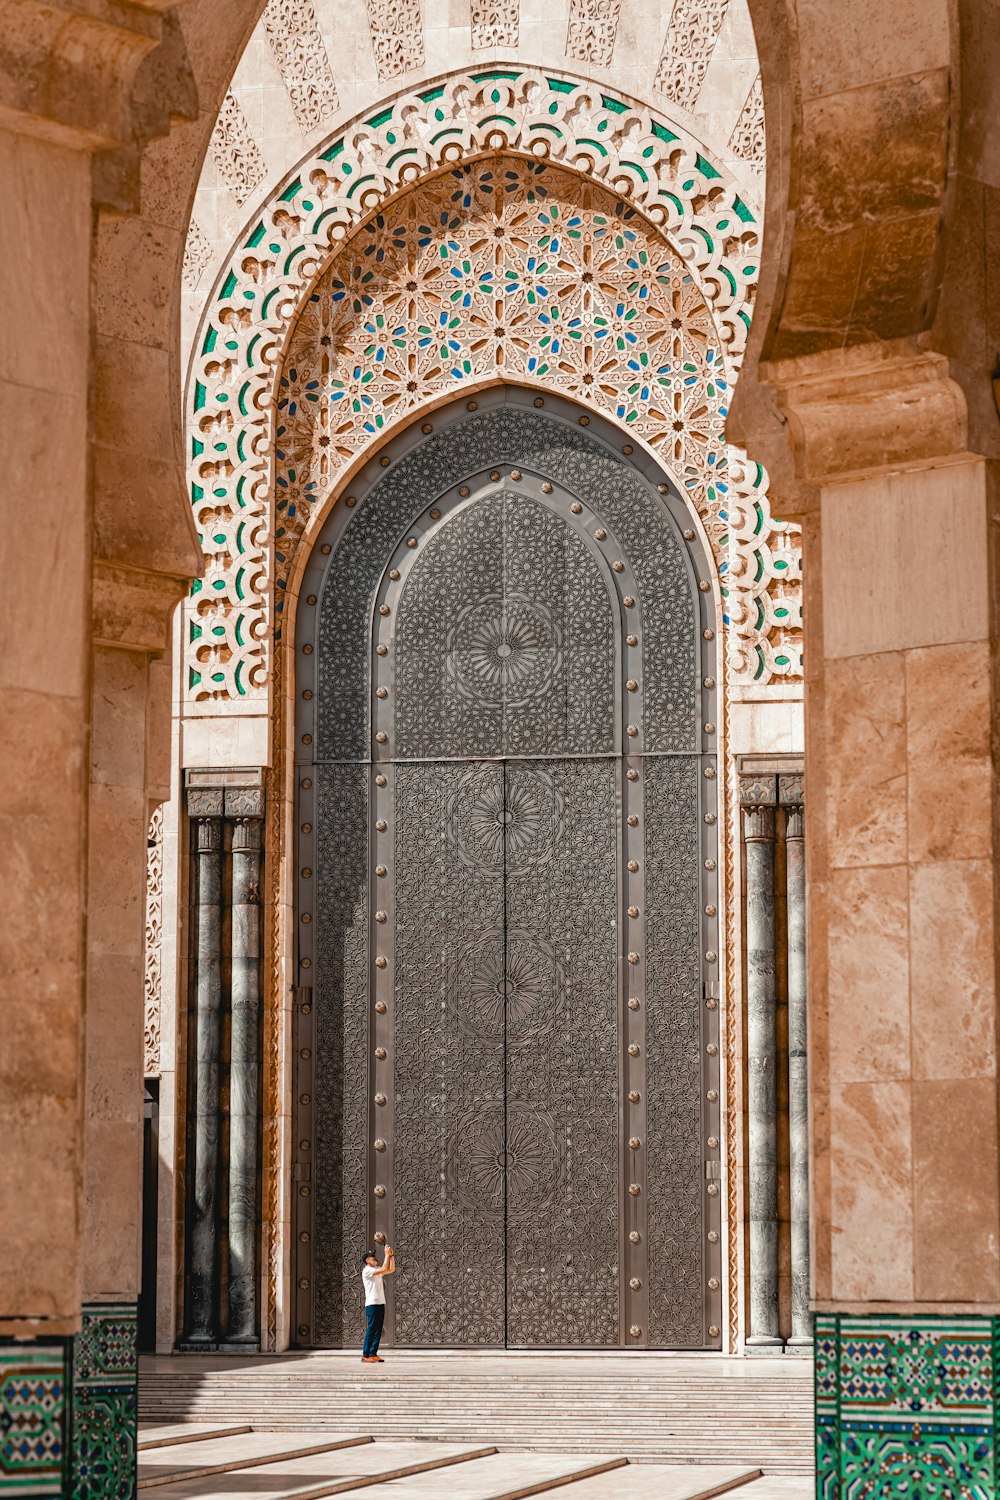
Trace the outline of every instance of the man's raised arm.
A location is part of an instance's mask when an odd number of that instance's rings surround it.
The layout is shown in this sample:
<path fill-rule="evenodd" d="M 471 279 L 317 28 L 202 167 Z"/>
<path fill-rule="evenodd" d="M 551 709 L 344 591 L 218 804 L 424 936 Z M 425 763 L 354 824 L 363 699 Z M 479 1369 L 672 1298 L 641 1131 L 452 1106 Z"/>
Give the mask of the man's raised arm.
<path fill-rule="evenodd" d="M 384 1276 L 393 1274 L 395 1271 L 395 1262 L 394 1253 L 391 1246 L 387 1242 L 385 1249 L 383 1265 L 374 1271 L 374 1276 Z"/>

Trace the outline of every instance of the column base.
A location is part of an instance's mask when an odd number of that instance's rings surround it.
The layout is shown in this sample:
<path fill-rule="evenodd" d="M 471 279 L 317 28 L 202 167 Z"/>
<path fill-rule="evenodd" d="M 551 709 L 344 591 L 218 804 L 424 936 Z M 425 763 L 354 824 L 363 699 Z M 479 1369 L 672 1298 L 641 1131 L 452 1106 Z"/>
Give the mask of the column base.
<path fill-rule="evenodd" d="M 74 1338 L 70 1424 L 71 1428 L 71 1494 L 75 1500 L 127 1500 L 136 1495 L 138 1418 L 137 1303 L 84 1303 L 81 1332 Z"/>
<path fill-rule="evenodd" d="M 747 1354 L 757 1356 L 782 1356 L 785 1349 L 785 1342 L 782 1338 L 775 1336 L 760 1336 L 750 1336 L 746 1341 L 745 1347 Z"/>
<path fill-rule="evenodd" d="M 76 1500 L 133 1500 L 137 1485 L 137 1305 L 133 1303 L 84 1303 L 80 1334 L 63 1339 L 0 1343 L 0 1491 L 54 1500 L 69 1494 Z"/>
<path fill-rule="evenodd" d="M 259 1339 L 255 1336 L 242 1339 L 228 1339 L 218 1342 L 218 1352 L 225 1354 L 250 1354 L 259 1352 Z"/>
<path fill-rule="evenodd" d="M 4 1341 L 0 1344 L 0 1493 L 23 1493 L 55 1500 L 66 1492 L 70 1437 L 70 1393 L 73 1338 L 51 1339 Z"/>
<path fill-rule="evenodd" d="M 847 1500 L 860 1493 L 876 1500 L 898 1495 L 994 1495 L 1000 1372 L 993 1350 L 1000 1347 L 1000 1318 L 926 1315 L 862 1316 L 817 1313 L 815 1322 L 817 1495 L 820 1500 Z"/>

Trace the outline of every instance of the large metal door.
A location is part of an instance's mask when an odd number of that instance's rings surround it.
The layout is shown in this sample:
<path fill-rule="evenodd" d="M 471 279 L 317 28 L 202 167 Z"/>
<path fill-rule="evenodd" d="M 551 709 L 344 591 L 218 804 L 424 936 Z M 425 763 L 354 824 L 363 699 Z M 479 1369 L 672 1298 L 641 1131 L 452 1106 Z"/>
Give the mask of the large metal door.
<path fill-rule="evenodd" d="M 385 1107 L 385 1169 L 392 1177 L 393 1232 L 402 1252 L 394 1300 L 393 1337 L 409 1344 L 603 1344 L 619 1340 L 618 1148 L 617 803 L 615 792 L 615 624 L 612 593 L 585 538 L 512 483 L 463 498 L 389 571 L 375 655 L 376 703 L 384 703 L 395 838 L 387 862 L 394 920 L 393 1021 L 393 1114 Z"/>
<path fill-rule="evenodd" d="M 619 1342 L 619 994 L 616 920 L 618 882 L 616 764 L 613 758 L 571 760 L 437 763 L 396 768 L 394 1109 L 385 1170 L 394 1174 L 394 1236 L 401 1249 L 393 1331 L 397 1342 L 416 1344 L 606 1345 Z"/>
<path fill-rule="evenodd" d="M 342 512 L 305 581 L 315 611 L 300 650 L 299 723 L 299 994 L 296 1071 L 298 1340 L 304 1343 L 351 1343 L 359 1334 L 358 1255 L 370 1237 L 397 1245 L 400 1272 L 391 1285 L 386 1334 L 399 1345 L 711 1347 L 719 1336 L 718 1051 L 714 746 L 703 744 L 709 621 L 668 509 L 617 460 L 588 463 L 588 438 L 560 460 L 573 485 L 538 463 L 539 419 L 524 417 L 535 463 L 476 469 L 460 456 L 382 480 L 355 518 Z"/>

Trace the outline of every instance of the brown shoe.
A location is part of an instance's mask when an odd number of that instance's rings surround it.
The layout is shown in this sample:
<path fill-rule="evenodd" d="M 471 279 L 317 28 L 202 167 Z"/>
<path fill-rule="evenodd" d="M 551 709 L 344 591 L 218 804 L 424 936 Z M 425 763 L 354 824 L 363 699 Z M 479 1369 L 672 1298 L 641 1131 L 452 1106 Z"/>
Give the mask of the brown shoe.
<path fill-rule="evenodd" d="M 383 1358 L 379 1356 L 374 1356 L 372 1361 L 380 1363 L 385 1362 Z"/>
<path fill-rule="evenodd" d="M 366 1356 L 361 1356 L 361 1362 L 366 1363 L 370 1363 L 379 1362 L 376 1357 Z"/>

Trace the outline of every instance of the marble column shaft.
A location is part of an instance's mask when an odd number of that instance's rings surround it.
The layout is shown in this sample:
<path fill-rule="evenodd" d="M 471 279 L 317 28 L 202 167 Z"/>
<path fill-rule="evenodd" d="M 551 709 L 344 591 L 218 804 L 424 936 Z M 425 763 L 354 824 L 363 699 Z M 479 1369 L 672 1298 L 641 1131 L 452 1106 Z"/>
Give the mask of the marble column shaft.
<path fill-rule="evenodd" d="M 808 1115 L 806 917 L 804 822 L 802 803 L 788 805 L 786 815 L 787 974 L 788 1006 L 789 1140 L 791 1268 L 791 1344 L 802 1345 L 812 1344 L 812 1316 L 809 1309 L 810 1291 L 809 1254 L 809 1154 Z"/>
<path fill-rule="evenodd" d="M 197 1343 L 217 1342 L 216 1279 L 218 1227 L 217 1214 L 220 1084 L 220 1042 L 222 982 L 222 876 L 223 849 L 222 792 L 190 792 L 188 808 L 195 820 L 195 988 L 194 1157 L 192 1168 L 189 1280 L 188 1341 Z M 213 815 L 202 815 L 211 807 Z"/>
<path fill-rule="evenodd" d="M 778 1189 L 776 1095 L 776 980 L 774 879 L 775 867 L 775 812 L 772 795 L 770 805 L 743 804 L 746 871 L 746 910 L 748 1049 L 749 1274 L 750 1310 L 749 1347 L 781 1346 L 778 1310 Z"/>
<path fill-rule="evenodd" d="M 257 1169 L 260 979 L 260 899 L 261 793 L 255 792 L 238 793 L 240 809 L 255 810 L 252 816 L 236 816 L 232 836 L 231 1000 L 231 1037 L 228 1230 L 229 1244 L 229 1314 L 228 1341 L 257 1343 Z M 235 794 L 227 791 L 227 812 Z"/>

